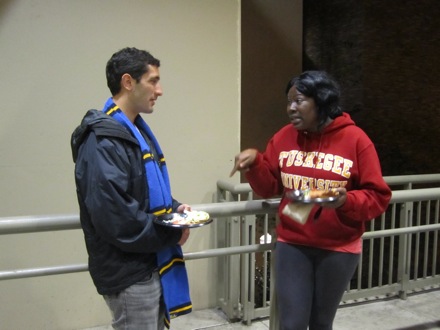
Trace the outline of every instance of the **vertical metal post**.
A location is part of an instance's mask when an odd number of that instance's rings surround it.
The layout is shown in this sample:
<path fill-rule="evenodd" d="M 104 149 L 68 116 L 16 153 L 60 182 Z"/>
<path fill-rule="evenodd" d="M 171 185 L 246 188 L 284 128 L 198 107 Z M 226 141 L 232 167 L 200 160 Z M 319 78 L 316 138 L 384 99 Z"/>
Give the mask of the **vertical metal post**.
<path fill-rule="evenodd" d="M 230 256 L 220 257 L 218 265 L 219 273 L 218 293 L 220 306 L 229 320 L 236 320 L 241 318 L 240 292 L 239 288 L 240 284 L 240 255 L 232 255 Z M 240 246 L 240 216 L 235 216 L 233 217 L 229 217 L 217 224 L 218 235 L 217 239 L 220 247 Z M 232 194 L 220 189 L 217 189 L 217 199 L 219 202 L 230 201 L 238 201 L 239 197 L 237 194 Z"/>
<path fill-rule="evenodd" d="M 399 297 L 402 299 L 406 299 L 409 282 L 410 263 L 411 249 L 411 236 L 407 234 L 400 234 L 399 237 L 399 245 L 398 268 L 397 279 L 400 284 Z M 400 220 L 400 228 L 404 228 L 412 226 L 413 212 L 413 202 L 406 202 L 401 205 Z M 409 183 L 410 184 L 405 185 L 405 189 L 411 189 L 413 184 Z"/>
<path fill-rule="evenodd" d="M 276 253 L 271 252 L 271 256 L 270 271 L 271 275 L 270 286 L 270 296 L 271 294 L 270 303 L 270 312 L 269 329 L 272 330 L 279 330 L 279 320 L 277 302 L 277 297 L 275 287 L 276 276 L 275 275 L 275 263 Z M 275 242 L 271 243 L 275 245 Z M 274 250 L 272 247 L 272 251 Z"/>
<path fill-rule="evenodd" d="M 242 267 L 241 278 L 241 299 L 243 307 L 243 320 L 247 325 L 251 325 L 252 319 L 254 318 L 255 304 L 255 253 L 251 253 L 247 254 L 243 254 L 241 262 Z M 244 216 L 242 222 L 242 238 L 245 245 L 255 244 L 255 215 L 251 216 Z"/>
<path fill-rule="evenodd" d="M 228 260 L 227 264 L 229 265 L 228 279 L 229 301 L 230 305 L 229 312 L 229 316 L 230 320 L 236 320 L 242 318 L 242 308 L 240 296 L 240 265 L 241 255 L 232 255 L 227 258 Z M 232 217 L 231 220 L 230 230 L 229 232 L 230 242 L 229 246 L 240 246 L 240 217 Z"/>

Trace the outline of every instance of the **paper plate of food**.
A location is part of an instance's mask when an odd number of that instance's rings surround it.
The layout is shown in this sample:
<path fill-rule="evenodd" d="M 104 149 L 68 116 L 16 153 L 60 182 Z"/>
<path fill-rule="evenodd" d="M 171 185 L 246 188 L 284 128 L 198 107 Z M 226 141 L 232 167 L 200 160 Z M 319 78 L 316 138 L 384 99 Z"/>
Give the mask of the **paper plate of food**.
<path fill-rule="evenodd" d="M 286 193 L 285 195 L 290 201 L 295 202 L 310 204 L 311 203 L 324 203 L 336 201 L 339 197 L 339 192 L 334 188 L 327 190 L 308 189 L 304 190 L 293 190 Z"/>
<path fill-rule="evenodd" d="M 208 213 L 203 211 L 197 211 L 194 210 L 190 211 L 185 211 L 181 213 L 170 213 L 159 216 L 154 219 L 155 223 L 165 226 L 179 228 L 189 228 L 200 227 L 208 224 L 213 221 Z"/>

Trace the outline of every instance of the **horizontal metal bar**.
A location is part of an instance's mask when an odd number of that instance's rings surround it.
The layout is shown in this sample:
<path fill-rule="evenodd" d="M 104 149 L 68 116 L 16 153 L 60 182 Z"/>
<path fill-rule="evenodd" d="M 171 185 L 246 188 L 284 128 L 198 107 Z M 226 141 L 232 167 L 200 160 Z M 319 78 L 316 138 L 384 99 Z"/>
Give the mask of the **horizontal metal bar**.
<path fill-rule="evenodd" d="M 48 267 L 13 270 L 0 271 L 0 281 L 4 280 L 45 276 L 87 271 L 88 267 L 87 264 L 76 264 L 74 265 L 68 265 Z M 273 249 L 273 244 L 253 244 L 255 245 L 239 246 L 235 247 L 221 248 L 202 251 L 185 253 L 184 256 L 186 260 L 191 260 L 238 254 L 261 252 Z"/>
<path fill-rule="evenodd" d="M 58 214 L 54 215 L 28 216 L 7 217 L 0 218 L 0 235 L 20 233 L 28 233 L 49 231 L 53 231 L 75 229 L 81 228 L 80 226 L 79 215 L 75 214 Z"/>
<path fill-rule="evenodd" d="M 0 235 L 24 233 L 29 233 L 75 229 L 81 229 L 79 215 L 63 214 L 57 215 L 27 216 L 0 218 Z M 215 218 L 263 213 L 276 213 L 278 204 L 271 204 L 265 203 L 265 200 L 254 200 L 250 201 L 230 202 L 192 205 L 193 210 L 200 210 L 208 212 L 211 217 Z"/>
<path fill-rule="evenodd" d="M 192 260 L 197 259 L 214 257 L 231 255 L 238 254 L 251 253 L 258 252 L 262 252 L 273 249 L 273 243 L 268 244 L 258 244 L 242 246 L 231 247 L 225 248 L 219 248 L 197 252 L 193 252 L 185 253 L 184 256 L 186 260 Z"/>
<path fill-rule="evenodd" d="M 401 185 L 410 183 L 414 184 L 423 183 L 433 183 L 440 182 L 440 173 L 435 173 L 431 174 L 410 175 L 390 176 L 385 176 L 383 177 L 386 183 L 390 185 Z M 248 193 L 252 191 L 252 189 L 248 183 L 244 183 L 236 184 L 230 181 L 224 180 L 217 180 L 217 187 L 223 190 L 228 191 L 234 194 Z"/>
<path fill-rule="evenodd" d="M 440 199 L 440 187 L 436 188 L 413 189 L 409 190 L 392 190 L 392 197 L 390 203 L 397 203 L 417 201 L 432 200 L 436 200 Z"/>
<path fill-rule="evenodd" d="M 432 174 L 428 174 L 412 175 L 390 176 L 384 176 L 384 180 L 390 185 L 404 184 L 411 183 L 415 184 L 420 183 L 429 183 L 440 182 L 440 173 L 436 173 Z"/>
<path fill-rule="evenodd" d="M 424 225 L 412 227 L 408 227 L 392 229 L 381 230 L 372 232 L 367 232 L 363 234 L 362 238 L 366 239 L 382 237 L 389 236 L 393 236 L 403 234 L 410 234 L 424 232 L 432 231 L 436 230 L 440 230 L 440 224 L 431 224 L 429 225 Z"/>
<path fill-rule="evenodd" d="M 406 190 L 396 190 L 392 191 L 392 196 L 389 204 L 396 203 L 400 203 L 417 201 L 436 200 L 440 200 L 440 187 L 438 188 L 429 188 Z M 263 204 L 272 208 L 277 208 L 281 199 L 268 199 L 264 200 Z"/>
<path fill-rule="evenodd" d="M 23 278 L 35 277 L 53 275 L 72 273 L 87 271 L 88 269 L 87 264 L 76 264 L 72 265 L 68 265 L 47 267 L 38 268 L 24 269 L 5 271 L 0 271 L 0 280 L 16 279 Z"/>

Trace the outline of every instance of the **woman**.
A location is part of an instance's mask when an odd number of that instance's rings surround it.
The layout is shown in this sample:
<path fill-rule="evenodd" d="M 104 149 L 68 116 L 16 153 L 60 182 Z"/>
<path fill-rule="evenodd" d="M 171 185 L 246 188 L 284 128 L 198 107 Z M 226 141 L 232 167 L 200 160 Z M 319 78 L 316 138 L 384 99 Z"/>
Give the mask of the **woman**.
<path fill-rule="evenodd" d="M 282 194 L 279 210 L 280 222 L 277 227 L 277 241 L 275 251 L 275 273 L 280 329 L 292 330 L 311 329 L 331 329 L 338 306 L 359 261 L 362 245 L 361 237 L 365 230 L 365 223 L 384 213 L 391 197 L 391 191 L 382 178 L 380 163 L 374 145 L 368 137 L 339 106 L 340 93 L 338 84 L 324 71 L 307 71 L 289 81 L 287 88 L 287 113 L 291 124 L 285 126 L 272 137 L 263 153 L 255 149 L 246 149 L 236 156 L 231 176 L 237 171 L 243 171 L 253 190 L 265 199 Z M 318 204 L 302 204 L 289 197 L 292 190 L 335 190 L 338 195 L 335 201 Z"/>

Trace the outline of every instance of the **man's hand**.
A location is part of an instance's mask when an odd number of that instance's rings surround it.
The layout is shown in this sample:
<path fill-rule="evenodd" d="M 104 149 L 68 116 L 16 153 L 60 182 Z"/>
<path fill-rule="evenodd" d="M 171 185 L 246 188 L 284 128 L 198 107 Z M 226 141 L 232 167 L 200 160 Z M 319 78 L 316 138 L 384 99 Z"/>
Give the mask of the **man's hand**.
<path fill-rule="evenodd" d="M 191 211 L 191 206 L 190 206 L 187 204 L 183 204 L 179 205 L 179 206 L 176 211 L 179 213 L 183 213 L 185 211 Z"/>
<path fill-rule="evenodd" d="M 182 230 L 182 234 L 181 238 L 178 243 L 178 245 L 184 245 L 188 239 L 190 234 L 190 232 L 189 228 L 185 228 L 183 229 Z M 191 211 L 191 206 L 190 206 L 187 204 L 180 204 L 176 211 L 180 213 L 182 213 L 185 211 Z"/>
<path fill-rule="evenodd" d="M 235 163 L 233 168 L 229 176 L 231 177 L 238 171 L 248 171 L 250 166 L 253 164 L 257 156 L 258 152 L 256 149 L 246 149 L 239 154 L 235 156 Z"/>

